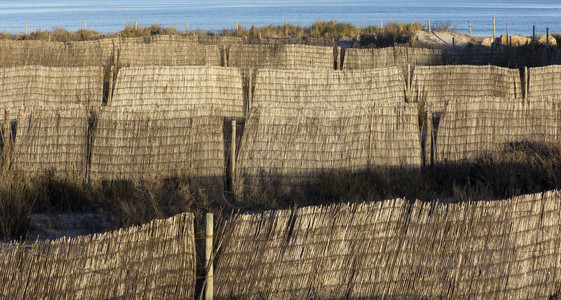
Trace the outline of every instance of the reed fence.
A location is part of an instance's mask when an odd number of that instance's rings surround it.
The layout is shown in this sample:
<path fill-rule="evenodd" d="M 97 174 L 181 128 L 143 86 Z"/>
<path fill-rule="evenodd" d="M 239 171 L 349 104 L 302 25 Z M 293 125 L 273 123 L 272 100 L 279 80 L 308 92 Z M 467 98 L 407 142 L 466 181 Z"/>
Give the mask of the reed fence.
<path fill-rule="evenodd" d="M 37 242 L 31 245 L 14 242 L 7 244 L 0 244 L 0 298 L 11 299 L 42 298 L 88 299 L 127 298 L 176 298 L 185 299 L 194 297 L 196 268 L 195 259 L 194 216 L 189 212 L 166 219 L 156 220 L 144 225 L 91 236 L 67 237 L 45 242 Z"/>
<path fill-rule="evenodd" d="M 394 104 L 339 108 L 316 106 L 312 108 L 300 106 L 278 108 L 262 106 L 254 107 L 246 123 L 236 164 L 236 170 L 233 178 L 235 191 L 240 198 L 273 180 L 281 180 L 288 187 L 316 180 L 324 172 L 330 170 L 339 170 L 355 172 L 364 172 L 373 167 L 405 167 L 412 168 L 421 166 L 421 151 L 416 104 Z"/>
<path fill-rule="evenodd" d="M 343 70 L 350 70 L 367 69 L 393 67 L 396 66 L 403 68 L 409 65 L 413 66 L 444 65 L 443 56 L 443 49 L 438 49 L 416 48 L 400 46 L 394 46 L 396 47 L 376 48 L 365 49 L 355 48 L 350 48 L 345 50 L 343 65 Z"/>
<path fill-rule="evenodd" d="M 115 39 L 103 39 L 92 41 L 68 42 L 67 43 L 36 40 L 25 40 L 21 41 L 7 40 L 0 40 L 0 67 L 15 67 L 29 65 L 37 65 L 55 67 L 82 67 L 93 66 L 98 67 L 107 65 L 110 61 L 113 55 Z"/>
<path fill-rule="evenodd" d="M 449 66 L 420 66 L 415 68 L 412 79 L 412 101 L 418 101 L 425 102 L 431 111 L 440 113 L 444 111 L 447 101 L 458 98 L 481 97 L 485 97 L 522 98 L 523 96 L 520 72 L 516 69 L 511 69 L 487 65 L 488 66 L 447 65 Z"/>
<path fill-rule="evenodd" d="M 100 67 L 55 67 L 33 66 L 22 66 L 18 67 L 0 68 L 0 106 L 5 107 L 18 107 L 23 105 L 30 106 L 50 106 L 83 105 L 94 107 L 101 105 L 103 96 L 103 69 Z"/>
<path fill-rule="evenodd" d="M 448 49 L 444 52 L 444 60 L 445 64 L 467 65 L 492 65 L 512 68 L 533 67 L 537 67 L 546 66 L 552 64 L 558 64 L 561 57 L 561 53 L 558 49 L 554 49 L 543 47 L 529 47 L 491 46 L 493 47 L 470 44 L 464 47 L 455 47 Z"/>
<path fill-rule="evenodd" d="M 245 114 L 245 108 L 242 78 L 239 70 L 234 68 L 206 67 L 197 66 L 132 67 L 120 69 L 116 81 L 110 105 L 114 107 L 133 107 L 146 110 L 157 109 L 168 109 L 175 107 L 180 110 L 190 106 L 215 107 L 212 111 L 217 116 L 231 118 L 243 118 Z"/>
<path fill-rule="evenodd" d="M 560 248 L 560 191 L 538 193 L 505 200 L 456 203 L 409 201 L 402 199 L 360 204 L 341 204 L 276 211 L 236 216 L 224 237 L 214 273 L 215 295 L 217 299 L 236 298 L 252 299 L 265 298 L 463 298 L 547 298 L 558 292 L 561 277 Z"/>
<path fill-rule="evenodd" d="M 439 125 L 436 142 L 436 162 L 445 162 L 469 161 L 484 155 L 496 155 L 505 148 L 512 147 L 516 148 L 517 143 L 529 141 L 554 146 L 560 142 L 561 114 L 561 109 L 559 100 L 551 98 L 537 98 L 526 101 L 511 99 L 489 97 L 479 98 L 457 99 L 450 101 L 442 118 Z"/>
<path fill-rule="evenodd" d="M 257 71 L 257 75 L 252 105 L 261 106 L 259 105 L 293 108 L 309 108 L 326 106 L 344 108 L 344 107 L 366 105 L 374 103 L 388 104 L 405 102 L 405 81 L 398 67 L 349 71 L 319 70 L 314 71 L 304 70 L 291 70 L 261 69 Z"/>
<path fill-rule="evenodd" d="M 533 97 L 555 96 L 559 95 L 559 86 L 561 86 L 561 66 L 557 65 L 551 65 L 551 66 L 532 68 L 529 69 L 528 96 Z"/>
<path fill-rule="evenodd" d="M 3 121 L 3 157 L 10 167 L 28 177 L 32 177 L 49 173 L 58 178 L 62 178 L 75 182 L 82 182 L 86 176 L 88 120 L 89 114 L 86 108 L 82 106 L 72 106 L 58 109 L 35 107 L 22 107 L 18 109 L 12 109 L 4 110 Z"/>
<path fill-rule="evenodd" d="M 149 66 L 189 66 L 193 65 L 206 66 L 221 66 L 221 57 L 218 45 L 202 45 L 192 41 L 188 38 L 176 36 L 157 35 L 146 38 L 132 38 L 122 39 L 119 44 L 118 53 L 116 60 L 120 66 L 126 66 L 138 67 Z"/>
<path fill-rule="evenodd" d="M 150 111 L 107 107 L 102 110 L 97 117 L 91 149 L 91 178 L 94 182 L 102 180 L 147 180 L 181 176 L 187 176 L 205 185 L 210 185 L 223 190 L 223 185 L 225 168 L 224 161 L 223 119 L 213 114 L 206 108 L 185 107 L 181 110 L 154 110 Z"/>
<path fill-rule="evenodd" d="M 243 69 L 256 69 L 267 68 L 286 69 L 309 70 L 334 70 L 334 54 L 333 47 L 325 47 L 305 45 L 283 44 L 263 45 L 265 44 L 248 44 L 238 45 L 234 44 L 229 47 L 228 62 L 228 66 Z"/>

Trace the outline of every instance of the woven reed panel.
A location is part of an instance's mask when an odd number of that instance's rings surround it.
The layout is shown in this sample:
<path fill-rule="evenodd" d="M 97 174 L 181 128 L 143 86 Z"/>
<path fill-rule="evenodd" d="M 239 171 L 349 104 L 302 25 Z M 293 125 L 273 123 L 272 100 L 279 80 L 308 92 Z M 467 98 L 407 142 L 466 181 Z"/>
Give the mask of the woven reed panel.
<path fill-rule="evenodd" d="M 0 67 L 6 67 L 30 65 L 37 65 L 57 67 L 73 67 L 94 66 L 99 67 L 109 63 L 113 50 L 113 42 L 109 39 L 103 39 L 103 40 L 72 42 L 65 43 L 36 40 L 26 40 L 22 41 L 4 40 L 0 40 Z"/>
<path fill-rule="evenodd" d="M 89 113 L 85 107 L 77 106 L 57 109 L 34 107 L 22 107 L 18 109 L 10 109 L 5 118 L 8 122 L 5 127 L 7 135 L 13 130 L 16 135 L 11 137 L 14 141 L 10 158 L 12 162 L 12 167 L 27 176 L 32 177 L 38 175 L 43 175 L 51 171 L 55 177 L 67 179 L 76 182 L 80 182 L 85 179 L 88 125 Z M 12 128 L 7 127 L 12 124 Z"/>
<path fill-rule="evenodd" d="M 425 101 L 429 107 L 433 112 L 443 112 L 447 102 L 451 99 L 462 98 L 491 96 L 495 97 L 516 98 L 523 96 L 522 91 L 519 70 L 492 66 L 476 66 L 458 65 L 456 66 L 424 66 L 416 67 L 413 74 L 412 83 L 412 88 L 413 98 L 419 101 Z"/>
<path fill-rule="evenodd" d="M 532 68 L 528 69 L 529 73 L 529 84 L 528 95 L 531 97 L 556 96 L 560 96 L 561 78 L 561 66 L 557 65 L 550 66 L 536 68 Z"/>
<path fill-rule="evenodd" d="M 448 161 L 452 162 L 470 160 L 486 154 L 497 154 L 510 144 L 527 141 L 547 144 L 555 147 L 560 140 L 561 120 L 561 109 L 559 101 L 551 98 L 537 98 L 525 103 L 520 100 L 487 97 L 483 98 L 472 98 L 450 101 L 439 125 L 436 145 L 437 161 L 442 162 Z"/>
<path fill-rule="evenodd" d="M 33 66 L 22 66 L 18 67 L 0 68 L 0 106 L 9 107 L 18 107 L 23 105 L 30 106 L 54 106 L 77 105 L 85 105 L 93 107 L 100 106 L 102 102 L 103 86 L 103 69 L 100 67 L 55 67 Z"/>
<path fill-rule="evenodd" d="M 208 66 L 221 66 L 221 61 L 220 52 L 218 46 L 212 45 L 201 45 L 192 41 L 187 38 L 161 35 L 163 36 L 155 36 L 148 38 L 130 38 L 120 41 L 118 52 L 119 52 L 117 61 L 120 65 L 137 67 L 148 66 L 189 66 L 193 65 Z"/>
<path fill-rule="evenodd" d="M 510 61 L 509 53 L 511 55 L 515 50 L 511 47 L 508 52 L 501 48 L 497 47 L 491 48 L 493 47 L 485 46 L 471 45 L 467 47 L 457 47 L 446 50 L 444 54 L 444 60 L 446 64 L 457 65 L 505 65 L 502 63 Z"/>
<path fill-rule="evenodd" d="M 197 110 L 193 108 L 184 110 L 162 110 L 146 111 L 112 108 L 106 108 L 99 113 L 92 149 L 91 177 L 94 181 L 105 180 L 128 180 L 159 179 L 183 175 L 200 180 L 210 185 L 222 186 L 225 169 L 224 163 L 223 118 L 207 114 L 207 109 Z"/>
<path fill-rule="evenodd" d="M 348 70 L 368 69 L 390 67 L 394 66 L 405 67 L 409 64 L 412 66 L 435 65 L 439 65 L 443 64 L 443 51 L 439 49 L 416 48 L 397 46 L 395 47 L 363 49 L 355 48 L 350 48 L 345 50 L 343 69 Z"/>
<path fill-rule="evenodd" d="M 223 239 L 222 250 L 217 262 L 214 277 L 215 296 L 219 299 L 228 298 L 258 299 L 264 296 L 295 299 L 314 298 L 338 299 L 343 298 L 499 298 L 503 299 L 526 298 L 544 299 L 556 293 L 561 280 L 560 225 L 560 192 L 554 191 L 541 194 L 527 195 L 499 201 L 466 202 L 454 204 L 413 202 L 403 199 L 388 200 L 376 203 L 331 205 L 326 207 L 308 207 L 290 211 L 272 211 L 259 214 L 238 216 Z"/>
<path fill-rule="evenodd" d="M 264 69 L 258 70 L 253 100 L 255 106 L 261 105 L 298 108 L 311 108 L 318 106 L 344 107 L 377 103 L 405 103 L 405 88 L 403 76 L 397 67 L 389 68 L 349 71 L 319 70 L 315 71 L 299 70 L 282 70 Z"/>
<path fill-rule="evenodd" d="M 303 108 L 299 107 L 288 108 L 258 107 L 253 109 L 244 129 L 244 133 L 237 159 L 234 181 L 237 194 L 242 197 L 245 190 L 249 192 L 268 180 L 279 178 L 288 184 L 300 184 L 315 180 L 324 172 L 332 170 L 340 170 L 352 172 L 364 172 L 371 167 L 419 167 L 421 163 L 421 153 L 416 105 L 407 104 L 364 107 L 351 107 L 334 109 L 326 107 Z"/>
<path fill-rule="evenodd" d="M 190 213 L 184 213 L 167 219 L 155 220 L 147 224 L 102 234 L 59 239 L 25 246 L 17 242 L 0 245 L 0 298 L 22 299 L 27 298 L 88 299 L 139 298 L 162 299 L 173 297 L 184 299 L 194 298 L 196 268 L 194 228 L 194 216 Z"/>
<path fill-rule="evenodd" d="M 223 36 L 216 36 L 218 35 L 213 36 L 205 34 L 201 34 L 203 35 L 196 36 L 192 39 L 199 43 L 203 45 L 217 45 L 219 46 L 224 45 L 239 44 L 243 44 L 248 42 L 248 37 Z"/>
<path fill-rule="evenodd" d="M 244 118 L 244 98 L 241 75 L 238 69 L 232 68 L 208 67 L 198 67 L 139 67 L 123 68 L 119 72 L 114 91 L 111 106 L 118 107 L 134 107 L 148 110 L 176 106 L 180 109 L 185 106 L 197 105 L 218 107 L 217 116 L 233 118 Z"/>
<path fill-rule="evenodd" d="M 229 66 L 243 69 L 250 68 L 265 68 L 286 69 L 309 70 L 332 70 L 334 67 L 334 60 L 333 47 L 325 47 L 304 45 L 284 44 L 265 45 L 261 44 L 253 44 L 235 45 L 230 45 L 229 54 Z"/>

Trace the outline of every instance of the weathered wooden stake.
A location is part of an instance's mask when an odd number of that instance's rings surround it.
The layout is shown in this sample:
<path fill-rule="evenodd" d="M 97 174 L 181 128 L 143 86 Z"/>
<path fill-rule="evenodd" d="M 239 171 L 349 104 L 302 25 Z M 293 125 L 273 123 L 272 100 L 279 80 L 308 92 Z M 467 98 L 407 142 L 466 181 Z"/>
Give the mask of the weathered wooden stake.
<path fill-rule="evenodd" d="M 546 48 L 550 47 L 549 46 L 549 29 L 547 26 L 546 31 Z"/>
<path fill-rule="evenodd" d="M 213 263 L 211 259 L 213 248 L 213 213 L 206 213 L 206 231 L 205 256 L 207 272 L 206 276 L 205 297 L 206 300 L 210 300 L 213 299 Z"/>
<path fill-rule="evenodd" d="M 253 70 L 249 69 L 249 75 L 248 92 L 248 107 L 247 111 L 249 116 L 249 111 L 251 110 L 252 104 L 252 71 Z"/>
<path fill-rule="evenodd" d="M 25 23 L 25 35 L 29 34 L 28 33 L 27 27 L 27 23 Z"/>
<path fill-rule="evenodd" d="M 407 93 L 408 103 L 410 99 L 409 99 L 411 91 L 411 66 L 409 63 L 407 66 L 407 76 L 406 83 Z"/>
<path fill-rule="evenodd" d="M 493 43 L 495 39 L 496 34 L 495 36 L 495 17 L 493 17 Z"/>
<path fill-rule="evenodd" d="M 239 23 L 240 22 L 236 21 L 236 33 L 240 32 L 239 31 Z"/>
<path fill-rule="evenodd" d="M 186 21 L 185 24 L 186 30 L 186 34 L 190 33 L 189 32 L 188 27 L 188 21 Z"/>
<path fill-rule="evenodd" d="M 455 39 L 456 38 L 452 37 L 452 46 L 455 47 Z"/>
<path fill-rule="evenodd" d="M 136 20 L 134 26 L 135 30 L 138 30 L 138 23 Z"/>
<path fill-rule="evenodd" d="M 288 35 L 288 22 L 285 20 L 284 34 L 287 35 Z"/>
<path fill-rule="evenodd" d="M 472 35 L 471 23 L 469 19 L 468 21 L 469 33 L 471 39 Z"/>
<path fill-rule="evenodd" d="M 528 72 L 528 69 L 525 65 L 524 70 L 524 99 L 527 99 L 528 97 L 528 87 L 529 89 L 528 80 L 529 76 Z"/>
<path fill-rule="evenodd" d="M 380 23 L 380 28 L 383 29 L 383 21 L 381 18 Z"/>
<path fill-rule="evenodd" d="M 236 121 L 234 120 L 232 120 L 232 133 L 231 152 L 231 175 L 233 179 L 235 173 L 236 167 Z"/>
<path fill-rule="evenodd" d="M 87 30 L 86 22 L 84 22 L 84 30 Z"/>
<path fill-rule="evenodd" d="M 431 23 L 429 18 L 428 21 L 428 32 L 431 33 Z"/>
<path fill-rule="evenodd" d="M 222 65 L 223 67 L 227 67 L 228 63 L 227 62 L 227 57 L 226 46 L 224 45 L 222 45 L 223 60 Z"/>
<path fill-rule="evenodd" d="M 506 27 L 506 31 L 507 43 L 508 45 L 509 30 L 509 25 L 507 22 Z"/>
<path fill-rule="evenodd" d="M 107 104 L 108 105 L 112 103 L 112 99 L 113 83 L 114 70 L 114 66 L 111 66 L 110 68 L 109 81 L 108 93 Z"/>
<path fill-rule="evenodd" d="M 532 41 L 534 41 L 536 36 L 535 29 L 535 25 L 533 25 L 533 30 Z"/>
<path fill-rule="evenodd" d="M 426 129 L 425 146 L 425 166 L 430 166 L 432 163 L 432 142 L 433 138 L 432 127 L 432 118 L 433 120 L 432 114 L 430 110 L 428 107 L 427 103 L 425 103 L 426 109 L 426 116 L 425 125 Z"/>

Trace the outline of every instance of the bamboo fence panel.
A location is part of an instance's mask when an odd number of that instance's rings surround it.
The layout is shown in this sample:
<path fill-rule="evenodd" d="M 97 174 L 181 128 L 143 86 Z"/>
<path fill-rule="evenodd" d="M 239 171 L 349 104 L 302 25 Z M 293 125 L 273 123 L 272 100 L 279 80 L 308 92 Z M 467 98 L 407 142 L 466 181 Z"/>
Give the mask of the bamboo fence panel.
<path fill-rule="evenodd" d="M 401 67 L 407 67 L 407 65 L 416 66 L 439 65 L 444 64 L 443 59 L 443 50 L 439 49 L 416 48 L 397 46 L 396 47 L 378 48 L 363 49 L 355 48 L 350 48 L 345 50 L 343 66 L 343 70 L 355 70 L 364 69 L 383 68 L 396 66 Z"/>
<path fill-rule="evenodd" d="M 559 96 L 559 86 L 561 86 L 561 66 L 557 65 L 550 66 L 534 68 L 527 69 L 529 70 L 529 74 L 528 95 L 531 97 Z"/>
<path fill-rule="evenodd" d="M 493 66 L 476 66 L 459 65 L 455 66 L 421 66 L 415 68 L 412 79 L 412 91 L 414 100 L 421 102 L 425 101 L 431 111 L 440 113 L 444 111 L 446 104 L 450 99 L 476 97 L 483 97 L 487 96 L 511 98 L 520 98 L 523 96 L 519 71 L 516 69 L 511 69 Z"/>
<path fill-rule="evenodd" d="M 130 38 L 124 39 L 120 42 L 118 60 L 119 65 L 124 66 L 140 67 L 147 66 L 189 66 L 193 65 L 206 66 L 221 66 L 221 61 L 220 52 L 218 46 L 214 45 L 203 45 L 193 42 L 187 38 L 163 35 L 158 36 L 153 36 L 149 38 Z"/>
<path fill-rule="evenodd" d="M 559 100 L 551 98 L 540 98 L 524 102 L 511 99 L 486 97 L 478 98 L 457 99 L 450 101 L 440 122 L 436 144 L 436 162 L 447 162 L 469 161 L 488 154 L 496 155 L 506 147 L 525 141 L 541 143 L 555 147 L 560 141 L 561 119 L 561 109 Z"/>
<path fill-rule="evenodd" d="M 265 68 L 284 69 L 309 70 L 334 70 L 334 60 L 333 47 L 325 47 L 304 45 L 284 44 L 265 45 L 261 44 L 244 44 L 238 45 L 234 44 L 229 47 L 229 66 L 244 69 L 252 68 L 257 69 Z"/>
<path fill-rule="evenodd" d="M 504 200 L 454 203 L 408 201 L 403 199 L 388 200 L 375 203 L 353 204 L 338 204 L 325 207 L 309 207 L 288 211 L 267 212 L 260 214 L 237 216 L 225 236 L 214 274 L 215 295 L 217 299 L 230 298 L 256 299 L 261 298 L 490 298 L 508 299 L 517 298 L 543 299 L 557 293 L 561 279 L 560 236 L 560 191 L 542 193 L 522 196 Z"/>
<path fill-rule="evenodd" d="M 267 107 L 257 107 L 253 109 L 244 129 L 241 145 L 237 156 L 236 169 L 233 180 L 236 193 L 241 197 L 246 193 L 250 193 L 268 180 L 281 179 L 288 187 L 316 180 L 323 172 L 334 170 L 350 172 L 364 172 L 373 167 L 386 167 L 395 168 L 399 167 L 416 168 L 421 166 L 421 150 L 416 105 L 408 104 L 390 104 L 357 107 L 337 108 L 325 107 L 303 108 L 298 106 L 289 108 Z"/>
<path fill-rule="evenodd" d="M 264 69 L 258 70 L 253 101 L 253 105 L 261 105 L 283 107 L 312 108 L 318 106 L 344 107 L 365 105 L 373 103 L 405 103 L 405 90 L 404 79 L 398 67 L 393 68 L 347 71 L 321 70 L 317 71 L 299 70 L 282 70 Z"/>
<path fill-rule="evenodd" d="M 196 268 L 195 260 L 194 217 L 192 213 L 185 213 L 166 219 L 156 220 L 144 225 L 91 236 L 66 237 L 55 240 L 26 245 L 16 242 L 8 244 L 0 244 L 0 298 L 24 299 L 29 298 L 82 299 L 135 298 L 176 298 L 185 299 L 194 297 Z"/>
<path fill-rule="evenodd" d="M 56 67 L 81 67 L 92 66 L 99 67 L 108 64 L 113 54 L 114 43 L 112 39 L 102 39 L 100 40 L 91 41 L 69 42 L 65 43 L 61 42 L 53 42 L 38 40 L 25 40 L 21 41 L 7 40 L 0 40 L 0 67 L 12 67 L 30 65 L 36 65 Z"/>
<path fill-rule="evenodd" d="M 52 172 L 52 176 L 68 179 L 74 182 L 81 182 L 85 179 L 86 171 L 88 123 L 89 113 L 85 107 L 76 106 L 56 109 L 36 107 L 22 107 L 18 109 L 9 109 L 6 115 L 5 133 L 15 132 L 15 136 L 8 138 L 14 140 L 10 147 L 11 153 L 6 159 L 10 159 L 12 167 L 26 176 L 31 177 Z"/>
<path fill-rule="evenodd" d="M 102 102 L 103 92 L 103 69 L 100 67 L 55 67 L 33 66 L 22 66 L 18 67 L 0 68 L 0 106 L 7 107 L 18 107 L 23 105 L 30 106 L 55 106 L 76 105 L 85 105 L 93 107 L 100 106 Z"/>
<path fill-rule="evenodd" d="M 123 68 L 119 71 L 112 100 L 110 105 L 114 107 L 133 107 L 148 110 L 163 108 L 176 107 L 180 110 L 188 106 L 216 107 L 213 111 L 218 116 L 232 118 L 241 118 L 245 117 L 244 98 L 242 83 L 242 78 L 239 70 L 234 68 L 204 67 L 137 67 Z"/>
<path fill-rule="evenodd" d="M 203 184 L 223 188 L 225 169 L 224 163 L 223 118 L 218 117 L 206 108 L 185 108 L 185 110 L 162 110 L 146 111 L 130 109 L 123 109 L 107 107 L 99 113 L 92 146 L 91 169 L 91 177 L 92 181 L 111 180 L 149 180 L 180 176 L 188 176 Z"/>

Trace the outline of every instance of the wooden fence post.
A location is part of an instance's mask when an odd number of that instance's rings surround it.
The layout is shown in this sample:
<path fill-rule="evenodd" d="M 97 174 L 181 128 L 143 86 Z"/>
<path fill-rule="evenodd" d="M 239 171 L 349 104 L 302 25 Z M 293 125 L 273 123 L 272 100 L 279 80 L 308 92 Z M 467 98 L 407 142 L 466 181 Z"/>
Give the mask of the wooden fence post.
<path fill-rule="evenodd" d="M 115 68 L 112 65 L 110 68 L 108 93 L 107 101 L 107 105 L 111 104 L 112 100 L 113 86 L 113 80 Z"/>
<path fill-rule="evenodd" d="M 493 17 L 493 43 L 495 39 L 496 34 L 495 36 L 495 17 Z"/>
<path fill-rule="evenodd" d="M 524 70 L 524 99 L 527 99 L 528 97 L 528 89 L 529 87 L 528 82 L 529 77 L 528 70 L 528 69 L 525 65 Z"/>
<path fill-rule="evenodd" d="M 532 41 L 535 41 L 536 36 L 535 31 L 535 25 L 533 25 L 533 30 Z"/>
<path fill-rule="evenodd" d="M 506 34 L 507 42 L 507 46 L 511 46 L 509 44 L 509 25 L 507 22 L 506 27 Z"/>
<path fill-rule="evenodd" d="M 428 103 L 425 102 L 426 112 L 426 121 L 425 128 L 426 126 L 425 147 L 425 166 L 431 166 L 432 164 L 432 160 L 433 160 L 432 156 L 433 150 L 432 152 L 433 136 L 432 127 L 433 117 L 431 112 L 428 106 Z"/>
<path fill-rule="evenodd" d="M 86 22 L 84 22 L 84 30 L 87 30 Z"/>
<path fill-rule="evenodd" d="M 411 94 L 411 66 L 409 63 L 407 66 L 407 75 L 406 84 L 407 92 L 406 99 L 407 97 L 407 102 L 411 102 L 411 98 L 410 100 Z"/>
<path fill-rule="evenodd" d="M 381 18 L 380 23 L 380 28 L 383 29 L 383 21 Z"/>
<path fill-rule="evenodd" d="M 468 25 L 469 29 L 470 39 L 472 37 L 472 33 L 471 24 L 470 20 L 468 20 Z"/>
<path fill-rule="evenodd" d="M 239 23 L 240 22 L 236 21 L 236 33 L 240 32 L 239 31 Z"/>
<path fill-rule="evenodd" d="M 252 70 L 250 67 L 249 71 L 249 75 L 248 92 L 248 97 L 247 112 L 247 116 L 248 118 L 252 105 L 252 96 L 253 98 L 252 91 L 252 83 L 253 85 L 252 76 Z M 235 128 L 233 129 L 235 130 Z M 235 133 L 235 131 L 233 132 Z"/>
<path fill-rule="evenodd" d="M 186 30 L 186 34 L 188 34 L 189 33 L 188 28 L 188 21 L 185 22 Z"/>
<path fill-rule="evenodd" d="M 547 26 L 546 31 L 546 47 L 548 50 L 549 44 L 549 29 Z"/>
<path fill-rule="evenodd" d="M 27 26 L 28 28 L 27 23 L 26 21 L 25 26 L 25 35 L 29 34 L 28 33 Z"/>
<path fill-rule="evenodd" d="M 232 133 L 231 152 L 231 175 L 233 179 L 236 169 L 236 120 L 232 120 Z"/>
<path fill-rule="evenodd" d="M 206 278 L 205 295 L 205 299 L 209 300 L 213 299 L 213 263 L 211 259 L 213 248 L 213 213 L 206 213 L 206 231 L 205 256 L 206 264 L 205 264 L 207 271 Z"/>
<path fill-rule="evenodd" d="M 134 26 L 135 30 L 138 30 L 138 23 L 136 20 Z"/>
<path fill-rule="evenodd" d="M 428 21 L 428 32 L 431 33 L 431 23 L 429 18 Z"/>

